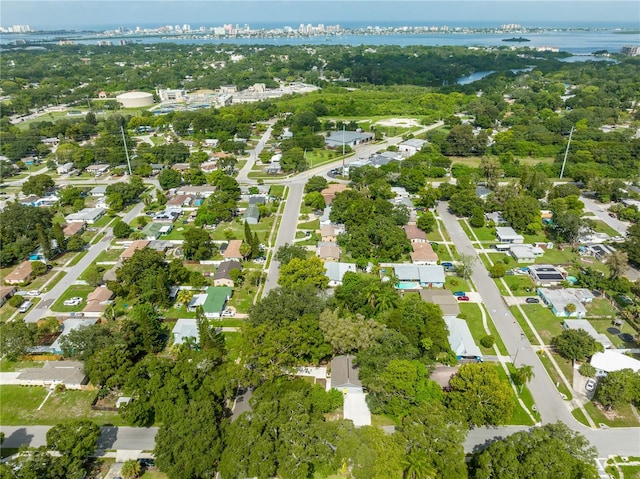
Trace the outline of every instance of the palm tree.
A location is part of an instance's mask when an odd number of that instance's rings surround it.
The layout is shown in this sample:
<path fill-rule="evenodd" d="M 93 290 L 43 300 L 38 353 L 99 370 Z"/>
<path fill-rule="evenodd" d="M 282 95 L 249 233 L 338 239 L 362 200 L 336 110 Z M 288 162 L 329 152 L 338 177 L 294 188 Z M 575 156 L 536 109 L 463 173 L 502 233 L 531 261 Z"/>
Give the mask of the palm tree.
<path fill-rule="evenodd" d="M 403 479 L 434 479 L 436 476 L 436 471 L 427 461 L 426 457 L 420 454 L 416 451 L 412 451 L 404 458 L 403 465 L 404 470 L 403 475 Z"/>
<path fill-rule="evenodd" d="M 136 460 L 127 460 L 123 465 L 121 471 L 122 476 L 126 479 L 134 479 L 139 476 L 141 471 L 141 467 L 140 463 Z"/>
<path fill-rule="evenodd" d="M 515 375 L 516 379 L 520 386 L 520 392 L 522 392 L 523 386 L 529 382 L 535 376 L 534 371 L 532 365 L 524 365 L 517 369 Z"/>

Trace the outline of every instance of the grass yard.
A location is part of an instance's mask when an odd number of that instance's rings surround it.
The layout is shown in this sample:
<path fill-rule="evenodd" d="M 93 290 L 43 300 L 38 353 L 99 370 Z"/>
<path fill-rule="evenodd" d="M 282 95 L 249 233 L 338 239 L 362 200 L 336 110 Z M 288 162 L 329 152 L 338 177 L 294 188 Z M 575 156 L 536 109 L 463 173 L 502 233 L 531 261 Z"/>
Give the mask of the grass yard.
<path fill-rule="evenodd" d="M 443 240 L 442 236 L 437 228 L 432 231 L 428 233 L 426 233 L 427 240 L 431 242 L 442 242 Z M 444 245 L 441 246 L 444 248 Z"/>
<path fill-rule="evenodd" d="M 161 235 L 161 239 L 168 240 L 184 240 L 184 234 L 186 230 L 186 225 L 183 225 L 179 222 L 177 222 L 175 227 L 167 234 Z"/>
<path fill-rule="evenodd" d="M 594 231 L 598 233 L 605 233 L 611 237 L 615 237 L 621 235 L 618 232 L 603 221 L 598 219 L 595 220 L 591 219 L 594 225 Z"/>
<path fill-rule="evenodd" d="M 86 298 L 95 288 L 91 286 L 79 285 L 71 285 L 53 304 L 51 307 L 52 311 L 63 312 L 77 312 L 82 310 L 86 305 Z M 65 306 L 63 302 L 73 297 L 80 297 L 84 300 L 79 305 L 75 306 Z"/>
<path fill-rule="evenodd" d="M 96 263 L 105 262 L 115 262 L 119 259 L 120 255 L 124 252 L 126 248 L 108 248 L 99 254 L 95 261 Z"/>
<path fill-rule="evenodd" d="M 613 325 L 609 319 L 591 319 L 590 322 L 597 332 L 605 334 L 616 348 L 625 349 L 633 349 L 638 348 L 638 344 L 635 342 L 623 342 L 617 335 L 613 335 L 606 330 Z M 636 336 L 637 332 L 626 322 L 621 326 L 615 326 L 623 333 L 627 333 Z"/>
<path fill-rule="evenodd" d="M 563 248 L 563 250 L 559 250 L 557 247 L 552 249 L 547 249 L 542 257 L 536 258 L 535 263 L 538 264 L 552 264 L 557 265 L 561 264 L 568 265 L 572 264 L 574 261 L 578 260 L 579 255 L 570 249 L 572 248 Z"/>
<path fill-rule="evenodd" d="M 477 345 L 485 355 L 494 355 L 495 353 L 494 348 L 485 348 L 479 342 L 481 338 L 487 335 L 482 322 L 482 313 L 480 309 L 483 306 L 472 303 L 459 303 L 461 314 L 464 316 L 473 337 Z M 494 337 L 496 345 L 500 354 L 504 355 L 508 354 L 505 346 L 492 321 L 490 316 L 487 313 L 487 325 L 490 331 L 490 334 Z"/>
<path fill-rule="evenodd" d="M 240 218 L 229 222 L 222 222 L 216 227 L 211 236 L 214 241 L 224 241 L 228 239 L 226 235 L 230 235 L 230 239 L 244 239 L 244 224 Z M 261 218 L 257 225 L 251 225 L 251 231 L 258 234 L 259 237 L 262 242 L 266 242 L 267 237 L 271 230 L 275 217 L 274 215 L 265 218 Z"/>
<path fill-rule="evenodd" d="M 70 267 L 75 265 L 86 255 L 88 251 L 86 250 L 84 251 L 78 252 L 74 258 L 69 262 L 67 266 Z"/>
<path fill-rule="evenodd" d="M 506 424 L 511 425 L 522 425 L 533 426 L 534 423 L 526 412 L 521 406 L 518 401 L 514 400 L 512 419 Z M 495 364 L 494 368 L 498 374 L 501 380 L 505 381 L 505 382 L 510 380 L 500 364 Z M 523 402 L 527 403 L 523 399 Z"/>
<path fill-rule="evenodd" d="M 510 309 L 511 312 L 514 316 L 527 337 L 527 338 L 532 345 L 537 345 L 538 342 L 533 332 L 525 320 L 520 311 L 516 306 L 511 306 Z"/>
<path fill-rule="evenodd" d="M 300 223 L 297 225 L 297 229 L 302 230 L 315 230 L 313 231 L 320 229 L 319 219 L 316 220 Z"/>
<path fill-rule="evenodd" d="M 434 250 L 437 254 L 440 262 L 449 262 L 453 261 L 453 259 L 449 252 L 444 244 L 439 244 L 436 252 L 436 248 L 434 248 Z"/>
<path fill-rule="evenodd" d="M 524 238 L 524 243 L 527 244 L 532 244 L 536 242 L 548 242 L 549 240 L 545 234 L 543 233 L 545 232 L 539 232 L 538 234 L 532 235 L 523 234 Z"/>
<path fill-rule="evenodd" d="M 557 387 L 559 392 L 565 395 L 566 399 L 564 400 L 572 400 L 572 394 L 562 381 L 558 373 L 547 355 L 548 353 L 545 351 L 539 351 L 538 355 L 547 372 L 554 383 L 559 384 Z M 559 357 L 554 355 L 554 359 L 558 362 Z M 566 378 L 570 381 L 571 381 L 571 378 Z"/>
<path fill-rule="evenodd" d="M 0 372 L 10 372 L 19 371 L 25 368 L 33 368 L 42 367 L 44 364 L 44 362 L 38 361 L 11 361 L 5 358 L 0 361 Z"/>
<path fill-rule="evenodd" d="M 597 317 L 612 318 L 617 315 L 617 310 L 607 299 L 603 298 L 595 298 L 592 302 L 586 304 L 587 313 L 589 317 Z"/>
<path fill-rule="evenodd" d="M 482 242 L 489 242 L 496 243 L 496 235 L 495 228 L 491 228 L 484 226 L 479 228 L 471 227 L 471 231 L 477 236 L 478 240 Z M 471 237 L 472 241 L 476 238 Z"/>
<path fill-rule="evenodd" d="M 563 330 L 561 326 L 563 319 L 557 317 L 547 308 L 540 304 L 523 304 L 521 307 L 543 340 L 545 344 L 549 344 L 552 337 L 556 336 L 561 334 Z"/>
<path fill-rule="evenodd" d="M 143 475 L 139 477 L 141 478 L 139 479 L 168 479 L 168 477 L 166 474 L 159 471 L 145 471 Z"/>
<path fill-rule="evenodd" d="M 240 346 L 241 334 L 237 332 L 224 332 L 223 334 L 228 352 L 229 360 L 235 361 L 239 357 L 240 353 Z"/>
<path fill-rule="evenodd" d="M 445 288 L 452 291 L 461 291 L 470 292 L 470 286 L 466 280 L 457 276 L 450 275 L 446 275 L 445 280 Z"/>
<path fill-rule="evenodd" d="M 584 425 L 588 427 L 590 427 L 590 425 L 587 420 L 584 414 L 580 408 L 576 408 L 571 412 L 574 418 L 579 422 Z"/>
<path fill-rule="evenodd" d="M 6 303 L 0 307 L 0 323 L 3 323 L 7 321 L 16 313 L 17 310 L 18 309 Z"/>
<path fill-rule="evenodd" d="M 231 306 L 235 307 L 237 312 L 242 313 L 248 313 L 249 310 L 253 303 L 254 298 L 257 291 L 257 287 L 249 285 L 247 281 L 240 287 L 234 289 L 233 294 L 228 304 Z"/>
<path fill-rule="evenodd" d="M 630 405 L 627 405 L 618 409 L 610 411 L 604 411 L 596 404 L 592 402 L 588 402 L 584 407 L 596 424 L 604 424 L 610 427 L 636 427 L 640 426 L 640 422 L 635 418 Z"/>
<path fill-rule="evenodd" d="M 307 164 L 310 169 L 316 167 L 338 160 L 342 156 L 341 152 L 335 151 L 334 150 L 316 149 L 314 149 L 307 152 L 306 157 Z M 348 153 L 345 157 L 351 156 Z"/>
<path fill-rule="evenodd" d="M 126 424 L 116 412 L 108 411 L 95 411 L 91 409 L 91 404 L 96 394 L 94 390 L 84 391 L 68 390 L 51 395 L 40 411 L 36 410 L 48 392 L 44 387 L 6 386 L 0 386 L 0 396 L 2 400 L 2 409 L 0 413 L 0 422 L 5 425 L 52 425 L 80 419 L 89 419 L 101 425 L 110 424 L 118 426 Z"/>
<path fill-rule="evenodd" d="M 283 185 L 271 185 L 269 191 L 269 195 L 278 198 L 284 198 L 284 194 L 285 186 Z"/>
<path fill-rule="evenodd" d="M 534 283 L 531 278 L 527 275 L 514 275 L 510 276 L 504 276 L 503 278 L 505 282 L 511 291 L 514 296 L 528 296 L 535 295 L 536 288 Z M 498 280 L 496 282 L 501 290 L 503 290 L 502 282 Z"/>

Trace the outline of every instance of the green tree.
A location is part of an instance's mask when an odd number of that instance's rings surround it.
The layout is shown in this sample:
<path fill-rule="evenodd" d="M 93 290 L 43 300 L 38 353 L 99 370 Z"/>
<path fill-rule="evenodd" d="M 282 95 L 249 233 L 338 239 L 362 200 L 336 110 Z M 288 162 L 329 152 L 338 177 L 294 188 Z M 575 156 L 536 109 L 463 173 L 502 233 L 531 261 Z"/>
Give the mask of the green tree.
<path fill-rule="evenodd" d="M 201 228 L 193 227 L 187 229 L 184 233 L 183 253 L 186 259 L 193 260 L 206 260 L 212 258 L 214 251 L 214 244 L 208 232 Z"/>
<path fill-rule="evenodd" d="M 628 267 L 628 254 L 623 251 L 614 251 L 606 257 L 606 264 L 609 270 L 610 274 L 610 279 L 616 279 L 624 275 Z"/>
<path fill-rule="evenodd" d="M 307 251 L 304 247 L 293 244 L 289 244 L 287 243 L 279 248 L 275 255 L 275 259 L 282 264 L 288 264 L 291 260 L 295 258 L 302 259 L 306 259 L 308 255 Z"/>
<path fill-rule="evenodd" d="M 597 393 L 597 398 L 600 403 L 608 409 L 621 407 L 631 403 L 640 401 L 640 373 L 635 372 L 631 369 L 625 369 L 611 372 L 601 380 Z"/>
<path fill-rule="evenodd" d="M 327 289 L 329 280 L 325 273 L 324 262 L 316 256 L 312 256 L 304 259 L 293 258 L 289 263 L 281 265 L 278 282 L 282 287 L 294 288 L 312 286 L 321 289 Z"/>
<path fill-rule="evenodd" d="M 36 331 L 36 327 L 32 324 L 28 324 L 23 320 L 13 320 L 15 321 L 6 322 L 0 325 L 0 354 L 11 361 L 15 361 L 20 357 L 27 354 L 28 350 L 35 345 Z"/>
<path fill-rule="evenodd" d="M 505 201 L 502 211 L 504 219 L 518 232 L 525 231 L 531 225 L 541 225 L 540 206 L 539 202 L 534 196 L 524 196 L 511 198 Z"/>
<path fill-rule="evenodd" d="M 504 263 L 495 263 L 489 270 L 490 276 L 493 278 L 500 278 L 505 276 L 506 272 L 506 267 Z"/>
<path fill-rule="evenodd" d="M 334 354 L 341 354 L 348 353 L 371 347 L 376 339 L 384 330 L 384 326 L 372 319 L 366 319 L 363 315 L 347 316 L 341 316 L 338 309 L 332 310 L 326 309 L 320 314 L 319 321 L 319 326 L 323 333 L 325 341 L 332 345 Z"/>
<path fill-rule="evenodd" d="M 472 210 L 472 215 L 469 221 L 470 225 L 475 228 L 480 228 L 484 226 L 485 222 L 484 214 L 484 210 L 480 207 L 474 207 Z"/>
<path fill-rule="evenodd" d="M 46 436 L 47 447 L 58 452 L 67 459 L 81 462 L 95 451 L 100 433 L 100 427 L 93 422 L 88 420 L 75 420 L 71 422 L 58 424 L 47 431 Z"/>
<path fill-rule="evenodd" d="M 525 384 L 529 383 L 534 376 L 534 371 L 532 365 L 524 365 L 516 370 L 515 377 L 517 383 L 519 384 L 521 393 Z"/>
<path fill-rule="evenodd" d="M 313 191 L 304 196 L 304 204 L 310 207 L 315 210 L 324 210 L 326 205 L 325 200 L 321 193 Z"/>
<path fill-rule="evenodd" d="M 602 348 L 589 334 L 588 332 L 582 329 L 566 329 L 559 335 L 552 338 L 551 343 L 556 349 L 558 353 L 564 357 L 573 361 L 585 359 L 589 357 Z"/>
<path fill-rule="evenodd" d="M 33 261 L 31 262 L 32 270 L 32 275 L 38 277 L 36 276 L 41 276 L 47 273 L 48 269 L 47 270 L 47 265 L 41 261 Z"/>
<path fill-rule="evenodd" d="M 131 459 L 124 462 L 121 469 L 121 473 L 124 479 L 135 479 L 140 476 L 141 470 L 141 466 L 139 461 Z"/>
<path fill-rule="evenodd" d="M 554 423 L 516 433 L 492 443 L 480 453 L 474 454 L 471 461 L 471 479 L 505 479 L 530 477 L 595 479 L 599 477 L 595 467 L 596 451 L 581 434 L 572 431 L 563 423 Z"/>
<path fill-rule="evenodd" d="M 39 174 L 31 176 L 23 183 L 22 187 L 22 191 L 25 195 L 29 195 L 44 196 L 48 190 L 50 190 L 55 187 L 55 183 L 50 175 L 44 174 Z"/>
<path fill-rule="evenodd" d="M 168 190 L 172 188 L 176 188 L 182 184 L 182 178 L 181 173 L 171 168 L 165 168 L 158 174 L 158 181 L 160 185 L 163 190 Z"/>
<path fill-rule="evenodd" d="M 459 265 L 457 271 L 459 276 L 465 279 L 469 279 L 471 276 L 477 259 L 475 256 L 464 254 L 459 254 Z"/>
<path fill-rule="evenodd" d="M 428 211 L 424 211 L 417 219 L 416 226 L 421 230 L 426 233 L 430 233 L 436 229 L 436 221 L 435 217 L 432 212 Z"/>
<path fill-rule="evenodd" d="M 320 176 L 311 176 L 307 181 L 305 188 L 305 193 L 316 192 L 320 192 L 327 187 L 328 182 L 324 177 Z"/>
<path fill-rule="evenodd" d="M 622 245 L 623 249 L 627 252 L 629 264 L 630 263 L 635 266 L 640 266 L 640 223 L 631 226 L 627 231 L 627 235 L 625 241 Z M 0 220 L 0 226 L 2 223 Z"/>
<path fill-rule="evenodd" d="M 120 239 L 129 237 L 133 231 L 133 230 L 127 223 L 120 219 L 117 219 L 112 228 L 114 236 Z"/>
<path fill-rule="evenodd" d="M 448 406 L 460 412 L 472 426 L 506 424 L 512 416 L 515 398 L 512 389 L 506 381 L 502 381 L 494 367 L 488 364 L 471 363 L 460 366 L 456 375 L 450 379 L 450 391 L 447 397 Z"/>

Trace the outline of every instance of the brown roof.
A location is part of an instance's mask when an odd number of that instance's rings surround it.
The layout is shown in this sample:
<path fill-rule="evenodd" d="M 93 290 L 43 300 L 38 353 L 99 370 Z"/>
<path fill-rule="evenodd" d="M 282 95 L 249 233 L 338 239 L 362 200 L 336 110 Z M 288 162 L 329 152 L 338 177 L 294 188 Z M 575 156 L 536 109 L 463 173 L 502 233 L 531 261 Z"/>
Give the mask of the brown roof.
<path fill-rule="evenodd" d="M 450 379 L 457 373 L 459 366 L 436 366 L 431 374 L 429 379 L 439 384 L 443 389 L 447 389 L 449 386 Z"/>
<path fill-rule="evenodd" d="M 228 259 L 241 258 L 242 256 L 240 252 L 240 248 L 243 242 L 242 240 L 230 240 L 226 249 L 223 256 Z"/>
<path fill-rule="evenodd" d="M 332 201 L 337 193 L 342 192 L 348 189 L 348 185 L 342 184 L 329 184 L 326 188 L 321 191 L 321 193 L 324 198 L 327 205 L 331 205 Z"/>
<path fill-rule="evenodd" d="M 318 246 L 317 254 L 321 259 L 330 258 L 336 258 L 336 259 L 340 257 L 340 249 L 336 243 L 330 242 L 323 243 Z"/>
<path fill-rule="evenodd" d="M 113 298 L 114 293 L 106 287 L 102 286 L 103 287 L 97 287 L 94 291 L 89 294 L 87 298 L 87 302 L 97 301 L 102 302 L 107 301 Z"/>
<path fill-rule="evenodd" d="M 445 316 L 457 316 L 460 312 L 459 304 L 457 300 L 450 291 L 443 289 L 428 289 L 430 290 L 420 289 L 419 293 L 423 301 L 439 305 Z"/>
<path fill-rule="evenodd" d="M 136 250 L 142 249 L 148 245 L 150 241 L 148 240 L 135 240 L 120 256 L 121 260 L 129 259 L 132 257 Z"/>
<path fill-rule="evenodd" d="M 0 286 L 0 299 L 5 299 L 15 293 L 17 289 L 15 286 Z"/>
<path fill-rule="evenodd" d="M 413 250 L 411 254 L 412 261 L 438 261 L 438 256 L 433 250 L 432 246 L 428 243 L 412 243 Z"/>
<path fill-rule="evenodd" d="M 190 199 L 190 195 L 176 195 L 171 199 L 167 201 L 166 206 L 180 206 L 184 205 L 186 201 Z"/>
<path fill-rule="evenodd" d="M 406 236 L 409 240 L 426 240 L 427 238 L 425 232 L 421 230 L 415 225 L 404 225 L 403 228 L 405 232 Z"/>
<path fill-rule="evenodd" d="M 32 266 L 30 261 L 24 261 L 19 265 L 10 273 L 4 278 L 5 282 L 12 283 L 21 283 L 27 281 L 30 277 L 32 273 Z"/>
<path fill-rule="evenodd" d="M 320 229 L 321 231 L 321 235 L 322 237 L 329 236 L 336 236 L 342 230 L 334 225 L 330 224 L 328 225 L 321 225 Z"/>
<path fill-rule="evenodd" d="M 79 232 L 82 231 L 85 226 L 85 222 L 71 222 L 65 226 L 63 230 L 64 235 L 67 236 L 73 236 Z"/>

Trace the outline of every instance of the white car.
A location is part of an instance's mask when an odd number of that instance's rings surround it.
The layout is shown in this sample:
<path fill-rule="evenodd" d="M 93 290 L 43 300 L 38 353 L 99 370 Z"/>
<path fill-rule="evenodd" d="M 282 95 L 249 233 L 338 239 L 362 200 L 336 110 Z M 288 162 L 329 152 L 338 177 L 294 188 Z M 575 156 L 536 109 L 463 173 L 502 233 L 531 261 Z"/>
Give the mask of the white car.
<path fill-rule="evenodd" d="M 27 291 L 23 294 L 26 296 L 36 297 L 40 295 L 41 293 L 41 291 L 37 290 L 29 290 L 31 291 Z"/>
<path fill-rule="evenodd" d="M 588 392 L 591 392 L 595 390 L 597 384 L 595 380 L 593 379 L 588 379 L 586 383 L 585 388 Z"/>
<path fill-rule="evenodd" d="M 234 317 L 235 315 L 235 311 L 227 309 L 223 311 L 222 310 L 221 316 L 224 317 Z"/>

